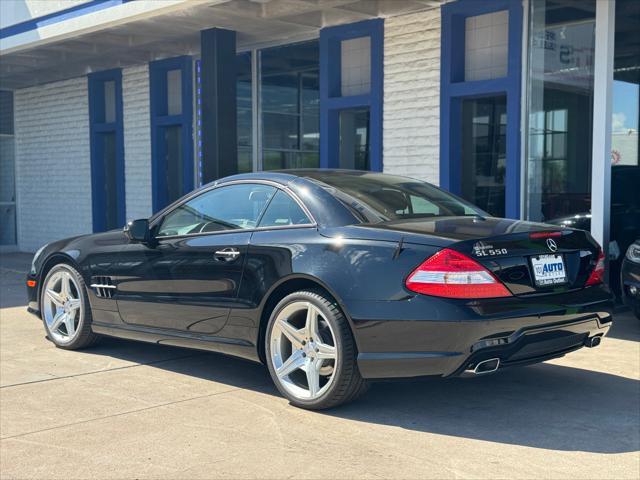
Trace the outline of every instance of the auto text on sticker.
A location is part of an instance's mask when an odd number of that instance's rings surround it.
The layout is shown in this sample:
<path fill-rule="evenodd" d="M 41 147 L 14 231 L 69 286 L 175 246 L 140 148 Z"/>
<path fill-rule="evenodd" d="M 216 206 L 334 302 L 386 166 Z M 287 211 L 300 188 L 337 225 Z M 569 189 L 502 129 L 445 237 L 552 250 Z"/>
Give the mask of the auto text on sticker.
<path fill-rule="evenodd" d="M 535 267 L 537 275 L 541 276 L 545 276 L 549 274 L 549 273 L 553 273 L 558 272 L 558 273 L 563 272 L 564 268 L 563 263 L 559 262 L 560 263 L 550 263 L 552 264 L 547 263 L 543 265 L 536 265 Z"/>

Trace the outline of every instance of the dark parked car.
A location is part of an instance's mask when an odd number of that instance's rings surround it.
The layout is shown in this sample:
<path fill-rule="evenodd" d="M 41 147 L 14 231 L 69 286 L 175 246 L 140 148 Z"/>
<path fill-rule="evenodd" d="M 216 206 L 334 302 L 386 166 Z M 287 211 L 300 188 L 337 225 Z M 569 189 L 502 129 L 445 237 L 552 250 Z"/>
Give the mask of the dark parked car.
<path fill-rule="evenodd" d="M 622 264 L 621 275 L 621 280 L 622 292 L 624 303 L 628 305 L 632 310 L 637 318 L 640 320 L 640 239 L 629 246 Z"/>
<path fill-rule="evenodd" d="M 638 189 L 640 182 L 640 166 L 619 165 L 612 167 L 611 188 L 611 216 L 610 235 L 612 247 L 609 252 L 610 262 L 610 272 L 609 279 L 611 289 L 619 298 L 622 292 L 619 281 L 622 261 L 625 252 L 636 238 L 640 237 L 640 193 Z M 591 215 L 587 211 L 573 215 L 549 220 L 547 223 L 590 231 L 591 223 Z"/>
<path fill-rule="evenodd" d="M 611 325 L 611 293 L 602 282 L 603 254 L 595 241 L 584 231 L 492 217 L 473 206 L 429 184 L 409 178 L 353 171 L 304 170 L 236 175 L 202 187 L 148 219 L 132 221 L 124 230 L 81 236 L 51 243 L 36 253 L 28 280 L 29 309 L 41 317 L 49 339 L 61 348 L 74 349 L 90 346 L 99 334 L 222 352 L 266 363 L 278 390 L 297 406 L 314 409 L 327 408 L 356 398 L 365 388 L 368 379 L 398 377 L 480 375 L 508 366 L 529 364 L 555 358 L 582 347 L 596 347 Z"/>

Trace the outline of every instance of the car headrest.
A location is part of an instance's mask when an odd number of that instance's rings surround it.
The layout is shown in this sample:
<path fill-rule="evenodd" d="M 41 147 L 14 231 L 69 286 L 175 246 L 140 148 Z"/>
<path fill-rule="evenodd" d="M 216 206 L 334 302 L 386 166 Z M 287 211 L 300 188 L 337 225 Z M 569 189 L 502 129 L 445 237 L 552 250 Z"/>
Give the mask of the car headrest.
<path fill-rule="evenodd" d="M 402 192 L 395 190 L 386 189 L 382 189 L 376 192 L 375 191 L 375 196 L 380 202 L 394 211 L 403 210 L 407 209 L 409 205 L 406 196 Z"/>

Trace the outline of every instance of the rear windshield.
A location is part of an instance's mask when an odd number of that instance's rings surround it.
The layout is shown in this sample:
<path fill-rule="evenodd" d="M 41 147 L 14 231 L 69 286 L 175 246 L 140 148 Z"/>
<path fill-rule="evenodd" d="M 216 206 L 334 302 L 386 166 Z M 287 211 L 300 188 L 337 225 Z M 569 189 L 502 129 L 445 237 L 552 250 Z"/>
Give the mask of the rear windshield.
<path fill-rule="evenodd" d="M 403 219 L 451 216 L 489 216 L 487 213 L 457 197 L 427 183 L 410 178 L 374 173 L 324 173 L 320 171 L 304 175 L 317 182 L 331 193 L 356 215 L 364 223 L 376 223 Z"/>

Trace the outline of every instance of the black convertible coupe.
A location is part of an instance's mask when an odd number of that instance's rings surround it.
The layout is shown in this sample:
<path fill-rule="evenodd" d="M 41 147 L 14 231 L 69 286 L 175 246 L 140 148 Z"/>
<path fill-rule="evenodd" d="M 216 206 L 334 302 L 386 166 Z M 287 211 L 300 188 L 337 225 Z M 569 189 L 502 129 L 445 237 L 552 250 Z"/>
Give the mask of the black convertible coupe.
<path fill-rule="evenodd" d="M 464 201 L 429 184 L 414 179 L 367 172 L 318 170 L 297 170 L 236 175 L 202 187 L 149 218 L 130 222 L 124 229 L 52 242 L 36 252 L 28 279 L 29 310 L 42 318 L 48 338 L 60 348 L 75 349 L 90 346 L 101 334 L 226 353 L 266 363 L 278 390 L 297 406 L 313 409 L 328 408 L 356 398 L 365 388 L 368 379 L 397 377 L 479 375 L 509 366 L 540 362 L 580 348 L 597 346 L 611 325 L 611 293 L 602 281 L 604 267 L 602 250 L 585 231 L 492 217 Z"/>

